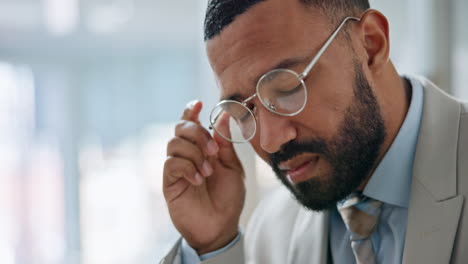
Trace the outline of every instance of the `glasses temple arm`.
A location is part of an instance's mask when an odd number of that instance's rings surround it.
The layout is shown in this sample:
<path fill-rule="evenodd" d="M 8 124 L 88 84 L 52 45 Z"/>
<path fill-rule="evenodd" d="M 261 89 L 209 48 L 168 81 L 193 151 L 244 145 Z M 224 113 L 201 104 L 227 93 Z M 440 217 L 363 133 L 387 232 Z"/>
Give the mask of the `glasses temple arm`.
<path fill-rule="evenodd" d="M 347 21 L 351 20 L 360 21 L 360 19 L 356 17 L 346 17 L 340 24 L 333 33 L 327 40 L 326 42 L 321 48 L 313 59 L 305 69 L 299 76 L 300 80 L 301 79 L 305 78 L 316 63 L 325 51 L 336 36 Z"/>

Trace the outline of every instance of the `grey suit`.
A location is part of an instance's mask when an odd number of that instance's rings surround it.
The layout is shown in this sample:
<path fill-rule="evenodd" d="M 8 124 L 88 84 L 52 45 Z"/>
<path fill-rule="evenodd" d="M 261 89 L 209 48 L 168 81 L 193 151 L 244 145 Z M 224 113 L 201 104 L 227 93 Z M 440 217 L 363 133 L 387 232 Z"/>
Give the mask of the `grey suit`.
<path fill-rule="evenodd" d="M 408 216 L 408 220 L 403 257 L 403 263 L 411 264 L 416 263 L 434 264 L 449 263 L 468 263 L 468 209 L 464 200 L 468 193 L 468 105 L 460 102 L 443 92 L 428 80 L 419 78 L 425 89 L 423 112 L 415 159 Z M 251 218 L 246 234 L 233 248 L 203 263 L 265 263 L 269 264 L 298 263 L 327 263 L 329 258 L 328 241 L 328 228 L 329 218 L 327 212 L 313 212 L 303 209 L 291 196 L 285 188 L 281 188 L 262 201 Z M 178 243 L 160 263 L 177 263 Z"/>

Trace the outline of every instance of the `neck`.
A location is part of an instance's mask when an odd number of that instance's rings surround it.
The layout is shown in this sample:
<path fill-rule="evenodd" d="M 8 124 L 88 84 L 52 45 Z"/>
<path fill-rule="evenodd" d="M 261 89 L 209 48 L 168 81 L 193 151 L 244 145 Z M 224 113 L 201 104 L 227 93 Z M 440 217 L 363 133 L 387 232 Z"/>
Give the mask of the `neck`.
<path fill-rule="evenodd" d="M 374 81 L 374 91 L 379 102 L 386 129 L 386 137 L 376 162 L 370 173 L 364 182 L 359 186 L 358 191 L 362 191 L 377 167 L 380 163 L 395 139 L 404 121 L 408 111 L 412 95 L 412 91 L 410 83 L 405 78 L 401 78 L 391 62 L 389 62 L 386 69 L 379 77 L 379 79 Z"/>

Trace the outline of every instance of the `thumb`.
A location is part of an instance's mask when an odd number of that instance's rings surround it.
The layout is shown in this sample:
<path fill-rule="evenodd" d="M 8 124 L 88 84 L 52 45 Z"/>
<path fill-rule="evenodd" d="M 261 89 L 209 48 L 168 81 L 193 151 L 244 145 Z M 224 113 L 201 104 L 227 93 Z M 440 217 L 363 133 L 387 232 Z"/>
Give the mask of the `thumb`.
<path fill-rule="evenodd" d="M 217 122 L 214 126 L 214 130 L 218 133 L 214 133 L 214 138 L 220 147 L 222 146 L 225 147 L 230 147 L 232 146 L 232 142 L 231 142 L 222 136 L 220 135 L 223 135 L 228 138 L 231 138 L 231 134 L 229 120 L 230 116 L 227 113 L 223 112 L 220 117 L 219 115 Z"/>
<path fill-rule="evenodd" d="M 230 125 L 229 122 L 230 117 L 227 113 L 223 113 L 219 118 L 214 128 L 216 132 L 214 133 L 213 137 L 216 143 L 218 144 L 219 148 L 218 157 L 219 155 L 220 160 L 225 166 L 230 167 L 240 167 L 240 162 L 236 153 L 234 149 L 233 143 L 222 137 L 220 134 L 224 135 L 229 138 L 231 137 Z"/>

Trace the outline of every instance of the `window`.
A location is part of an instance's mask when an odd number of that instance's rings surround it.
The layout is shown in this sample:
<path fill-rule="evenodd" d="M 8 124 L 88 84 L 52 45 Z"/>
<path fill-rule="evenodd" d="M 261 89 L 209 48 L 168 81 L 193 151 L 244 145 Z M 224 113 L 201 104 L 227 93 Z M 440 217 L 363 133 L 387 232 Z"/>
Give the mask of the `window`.
<path fill-rule="evenodd" d="M 0 0 L 0 32 L 4 41 L 0 41 L 0 264 L 110 264 L 156 263 L 179 236 L 170 220 L 162 193 L 162 172 L 167 143 L 186 103 L 195 98 L 203 100 L 206 106 L 200 118 L 207 126 L 209 107 L 215 105 L 218 95 L 204 51 L 202 27 L 206 1 L 181 0 L 177 1 L 149 0 Z M 395 2 L 374 1 L 374 6 L 388 16 L 391 24 L 392 58 L 399 70 L 426 75 L 455 95 L 468 99 L 467 78 L 463 71 L 468 63 L 468 44 L 465 23 L 468 6 L 463 0 L 451 2 L 418 0 L 412 1 L 399 0 Z M 248 193 L 241 224 L 245 225 L 258 200 L 267 192 L 279 184 L 268 165 L 259 159 L 248 145 L 235 146 L 245 167 Z"/>

